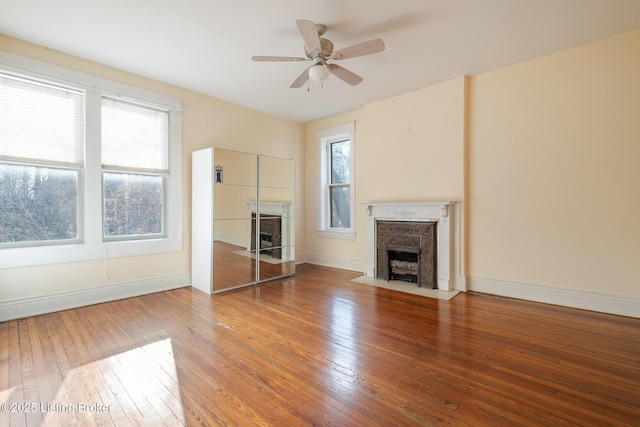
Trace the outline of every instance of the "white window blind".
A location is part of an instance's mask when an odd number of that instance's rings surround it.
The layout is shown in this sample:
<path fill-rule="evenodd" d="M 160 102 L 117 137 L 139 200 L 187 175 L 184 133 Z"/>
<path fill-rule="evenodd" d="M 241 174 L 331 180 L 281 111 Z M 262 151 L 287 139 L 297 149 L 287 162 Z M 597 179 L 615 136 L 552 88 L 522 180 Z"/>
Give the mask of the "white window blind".
<path fill-rule="evenodd" d="M 106 97 L 102 97 L 102 165 L 106 167 L 154 171 L 168 171 L 168 111 L 131 103 Z"/>
<path fill-rule="evenodd" d="M 55 163 L 82 165 L 84 156 L 85 127 L 84 122 L 84 92 L 73 89 L 51 85 L 8 74 L 0 73 L 0 159 L 50 164 Z"/>

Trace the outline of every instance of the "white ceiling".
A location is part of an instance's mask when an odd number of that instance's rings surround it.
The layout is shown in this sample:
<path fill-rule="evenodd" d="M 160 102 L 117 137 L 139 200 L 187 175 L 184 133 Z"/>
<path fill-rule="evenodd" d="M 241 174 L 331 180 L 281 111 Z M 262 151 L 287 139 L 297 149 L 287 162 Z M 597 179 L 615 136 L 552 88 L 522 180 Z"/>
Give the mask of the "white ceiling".
<path fill-rule="evenodd" d="M 555 52 L 640 27 L 640 0 L 264 0 L 0 0 L 0 33 L 141 75 L 207 94 L 237 104 L 303 123 L 359 108 L 368 103 L 425 87 L 463 75 L 474 75 Z M 295 23 L 296 18 L 327 24 L 326 37 L 339 49 L 374 38 L 383 38 L 387 50 L 370 56 L 342 60 L 337 63 L 364 77 L 364 81 L 354 88 L 331 75 L 322 87 L 314 82 L 299 89 L 290 89 L 289 85 L 310 64 L 306 62 L 252 62 L 253 55 L 304 56 L 303 44 Z"/>

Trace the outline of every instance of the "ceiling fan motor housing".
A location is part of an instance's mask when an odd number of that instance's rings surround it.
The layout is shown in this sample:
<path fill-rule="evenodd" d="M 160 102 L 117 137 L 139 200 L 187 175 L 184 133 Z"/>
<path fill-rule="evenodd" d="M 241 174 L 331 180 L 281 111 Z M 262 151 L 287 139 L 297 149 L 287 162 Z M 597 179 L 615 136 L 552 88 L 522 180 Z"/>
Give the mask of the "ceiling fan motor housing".
<path fill-rule="evenodd" d="M 304 50 L 305 48 L 305 53 L 308 58 L 314 59 L 317 57 L 324 57 L 325 59 L 329 58 L 332 53 L 334 48 L 334 44 L 329 40 L 324 38 L 320 38 L 321 51 L 316 54 L 313 49 L 310 49 L 305 43 Z"/>

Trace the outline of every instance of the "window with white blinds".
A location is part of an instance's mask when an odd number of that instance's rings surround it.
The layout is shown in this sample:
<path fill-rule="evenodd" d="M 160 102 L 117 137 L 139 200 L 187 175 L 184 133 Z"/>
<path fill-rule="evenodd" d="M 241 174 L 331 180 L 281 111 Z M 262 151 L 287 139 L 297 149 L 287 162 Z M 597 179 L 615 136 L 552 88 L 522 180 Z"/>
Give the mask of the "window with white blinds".
<path fill-rule="evenodd" d="M 129 102 L 103 97 L 101 129 L 102 134 L 101 153 L 103 173 L 103 239 L 108 240 L 128 240 L 164 236 L 164 210 L 165 176 L 168 166 L 168 112 L 162 110 Z"/>
<path fill-rule="evenodd" d="M 34 162 L 39 163 L 54 163 L 82 165 L 84 154 L 85 126 L 84 104 L 85 98 L 83 91 L 52 85 L 37 81 L 0 73 L 0 155 L 2 159 Z"/>
<path fill-rule="evenodd" d="M 7 268 L 178 251 L 182 249 L 182 195 L 181 100 L 168 96 L 0 51 L 0 268 Z"/>
<path fill-rule="evenodd" d="M 0 247 L 44 245 L 79 242 L 81 238 L 80 215 L 80 187 L 81 173 L 84 163 L 85 122 L 85 96 L 83 91 L 51 84 L 14 75 L 0 73 Z"/>
<path fill-rule="evenodd" d="M 168 167 L 168 111 L 109 98 L 102 97 L 102 140 L 101 149 L 103 166 L 138 170 L 161 171 L 166 171 Z"/>

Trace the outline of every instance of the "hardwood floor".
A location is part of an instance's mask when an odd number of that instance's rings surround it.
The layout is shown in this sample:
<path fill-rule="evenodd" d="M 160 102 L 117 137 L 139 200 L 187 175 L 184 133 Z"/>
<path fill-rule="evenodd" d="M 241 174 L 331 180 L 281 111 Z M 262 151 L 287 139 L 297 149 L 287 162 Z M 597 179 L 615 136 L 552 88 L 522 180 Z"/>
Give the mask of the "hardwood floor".
<path fill-rule="evenodd" d="M 478 294 L 461 294 L 447 302 L 349 282 L 357 273 L 301 264 L 293 277 L 214 296 L 187 288 L 29 318 L 0 323 L 0 401 L 10 404 L 0 412 L 1 426 L 108 425 L 198 425 L 281 426 L 318 425 L 347 426 L 564 426 L 640 426 L 640 320 Z"/>

